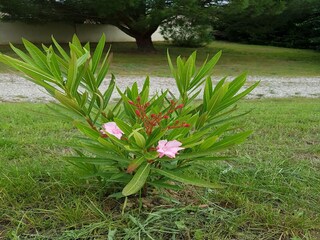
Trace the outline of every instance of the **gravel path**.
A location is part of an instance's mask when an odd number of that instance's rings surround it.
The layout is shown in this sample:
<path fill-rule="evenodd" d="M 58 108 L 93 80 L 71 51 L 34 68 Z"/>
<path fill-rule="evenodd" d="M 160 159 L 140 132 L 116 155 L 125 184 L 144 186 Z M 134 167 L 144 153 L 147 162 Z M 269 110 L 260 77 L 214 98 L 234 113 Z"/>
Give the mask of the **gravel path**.
<path fill-rule="evenodd" d="M 249 77 L 247 82 L 253 82 L 261 80 L 260 84 L 247 98 L 272 98 L 295 97 L 302 97 L 315 98 L 320 97 L 320 77 L 295 77 L 297 78 L 289 77 Z M 11 74 L 0 74 L 0 102 L 47 102 L 53 100 L 43 89 L 19 76 Z M 151 84 L 150 91 L 153 93 L 162 89 L 170 88 L 171 91 L 176 94 L 177 90 L 174 86 L 174 80 L 170 78 L 155 77 L 151 77 Z M 117 77 L 116 81 L 118 86 L 123 89 L 136 81 L 141 88 L 144 81 L 144 77 L 139 77 L 135 76 L 131 77 L 127 76 Z M 102 88 L 106 87 L 108 83 L 107 79 L 103 84 Z M 114 94 L 113 98 L 118 98 L 118 94 Z M 214 79 L 215 81 L 219 79 Z"/>

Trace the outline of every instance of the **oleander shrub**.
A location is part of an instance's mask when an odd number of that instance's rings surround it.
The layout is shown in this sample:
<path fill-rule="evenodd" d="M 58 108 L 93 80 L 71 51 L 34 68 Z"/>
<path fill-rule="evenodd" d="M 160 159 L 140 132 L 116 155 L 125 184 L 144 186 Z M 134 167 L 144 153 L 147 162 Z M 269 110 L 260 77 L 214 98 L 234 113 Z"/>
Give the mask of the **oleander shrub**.
<path fill-rule="evenodd" d="M 238 129 L 233 120 L 244 114 L 234 114 L 237 109 L 235 104 L 253 90 L 258 83 L 252 85 L 243 90 L 247 75 L 243 74 L 228 82 L 224 77 L 214 86 L 210 76 L 213 68 L 219 59 L 221 52 L 204 62 L 201 67 L 196 68 L 196 51 L 186 59 L 178 57 L 174 65 L 168 52 L 168 63 L 174 78 L 172 85 L 176 84 L 179 94 L 175 97 L 169 89 L 157 92 L 154 96 L 149 93 L 150 81 L 148 76 L 140 90 L 136 83 L 122 91 L 116 86 L 116 78 L 112 74 L 108 87 L 102 91 L 100 86 L 107 76 L 109 65 L 109 50 L 104 54 L 105 36 L 102 36 L 95 49 L 90 49 L 90 43 L 83 45 L 75 35 L 69 45 L 69 52 L 65 51 L 53 37 L 53 46 L 43 46 L 39 48 L 23 38 L 25 51 L 20 50 L 12 45 L 10 46 L 20 59 L 0 54 L 0 61 L 22 72 L 29 80 L 42 87 L 54 98 L 58 101 L 52 108 L 60 117 L 69 121 L 81 132 L 82 136 L 74 147 L 74 154 L 65 158 L 86 172 L 88 176 L 97 177 L 114 189 L 114 196 L 123 197 L 147 191 L 151 188 L 161 188 L 178 189 L 182 187 L 174 182 L 180 182 L 201 187 L 213 188 L 220 187 L 219 183 L 213 183 L 192 174 L 199 161 L 212 161 L 229 159 L 220 152 L 244 141 L 251 132 Z M 118 101 L 111 103 L 112 95 L 116 91 L 122 96 Z"/>

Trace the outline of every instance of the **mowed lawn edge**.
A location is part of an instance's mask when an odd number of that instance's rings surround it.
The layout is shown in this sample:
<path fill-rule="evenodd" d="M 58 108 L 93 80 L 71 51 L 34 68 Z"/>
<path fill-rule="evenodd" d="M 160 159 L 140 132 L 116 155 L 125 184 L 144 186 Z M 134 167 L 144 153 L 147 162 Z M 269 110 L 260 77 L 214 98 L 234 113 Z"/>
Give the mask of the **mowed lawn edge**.
<path fill-rule="evenodd" d="M 215 69 L 214 74 L 219 76 L 223 76 L 227 75 L 234 76 L 247 71 L 249 75 L 254 76 L 294 77 L 320 77 L 320 72 L 319 68 L 320 62 L 320 55 L 319 51 L 299 49 L 294 49 L 270 46 L 252 45 L 243 44 L 219 41 L 214 41 L 205 47 L 197 48 L 182 48 L 173 46 L 163 42 L 154 42 L 157 52 L 149 54 L 137 52 L 135 43 L 109 43 L 113 56 L 111 62 L 110 71 L 116 75 L 131 76 L 129 75 L 142 76 L 150 75 L 155 76 L 170 77 L 171 75 L 167 62 L 167 49 L 174 60 L 179 54 L 183 57 L 189 56 L 193 51 L 197 50 L 198 54 L 198 67 L 205 60 L 208 55 L 212 56 L 222 49 L 222 56 Z M 17 57 L 8 45 L 0 45 L 0 52 L 15 57 Z M 14 73 L 14 71 L 0 62 L 0 73 Z M 17 47 L 23 49 L 22 45 L 17 45 Z M 64 45 L 66 49 L 68 45 Z"/>

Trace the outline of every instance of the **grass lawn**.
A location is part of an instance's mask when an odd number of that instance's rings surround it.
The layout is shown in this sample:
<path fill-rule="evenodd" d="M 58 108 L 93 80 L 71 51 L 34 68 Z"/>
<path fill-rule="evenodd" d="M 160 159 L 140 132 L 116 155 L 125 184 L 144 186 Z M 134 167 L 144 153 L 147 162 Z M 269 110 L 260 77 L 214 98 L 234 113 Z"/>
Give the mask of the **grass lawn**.
<path fill-rule="evenodd" d="M 71 142 L 71 138 L 77 133 L 70 125 L 37 113 L 47 111 L 44 104 L 16 103 L 0 103 L 0 110 L 0 239 L 93 239 L 296 239 L 320 239 L 320 99 L 309 99 L 298 98 L 290 99 L 247 100 L 240 104 L 243 111 L 254 108 L 253 112 L 242 120 L 246 129 L 253 129 L 254 133 L 248 141 L 230 152 L 239 156 L 236 161 L 220 162 L 205 165 L 206 169 L 199 172 L 203 177 L 222 182 L 226 187 L 220 190 L 208 190 L 188 187 L 184 192 L 172 195 L 176 197 L 176 202 L 169 202 L 165 205 L 154 204 L 141 210 L 128 207 L 123 217 L 118 204 L 107 198 L 107 187 L 92 179 L 81 179 L 81 173 L 71 165 L 62 160 L 63 155 L 69 154 L 69 149 L 62 145 Z M 277 48 L 274 53 L 260 53 L 265 59 L 277 54 Z M 231 51 L 229 44 L 219 43 L 225 45 Z M 289 55 L 295 50 L 287 50 Z M 237 56 L 231 52 L 229 56 Z"/>
<path fill-rule="evenodd" d="M 304 50 L 265 46 L 238 44 L 218 41 L 214 41 L 213 43 L 205 47 L 198 49 L 199 63 L 203 61 L 208 54 L 211 56 L 221 49 L 223 53 L 221 60 L 217 64 L 214 75 L 236 75 L 246 70 L 250 75 L 267 76 L 289 76 L 293 77 L 300 76 L 320 76 L 320 53 L 312 50 Z M 155 43 L 158 52 L 151 54 L 137 53 L 135 43 L 112 43 L 113 58 L 110 71 L 118 75 L 139 75 L 170 76 L 169 70 L 166 57 L 166 51 L 168 47 L 173 58 L 179 55 L 187 56 L 196 49 L 186 48 L 179 48 L 163 43 Z M 14 56 L 9 46 L 0 46 L 0 52 Z M 0 72 L 4 73 L 13 71 L 0 63 Z"/>

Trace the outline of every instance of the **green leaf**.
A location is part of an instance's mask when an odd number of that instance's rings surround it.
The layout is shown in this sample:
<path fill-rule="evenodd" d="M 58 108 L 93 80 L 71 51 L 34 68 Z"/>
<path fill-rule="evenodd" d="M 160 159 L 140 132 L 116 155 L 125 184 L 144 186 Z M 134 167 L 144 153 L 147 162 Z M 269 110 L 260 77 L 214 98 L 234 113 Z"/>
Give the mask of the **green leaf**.
<path fill-rule="evenodd" d="M 246 82 L 246 78 L 247 74 L 245 72 L 237 77 L 232 81 L 230 82 L 228 91 L 224 97 L 224 99 L 230 98 L 231 97 L 235 95 L 241 88 L 245 83 Z"/>
<path fill-rule="evenodd" d="M 205 141 L 199 146 L 199 150 L 204 150 L 209 148 L 215 143 L 218 138 L 218 136 L 212 136 L 210 137 L 205 139 Z"/>
<path fill-rule="evenodd" d="M 126 170 L 127 173 L 131 173 L 135 171 L 142 163 L 146 161 L 147 160 L 143 157 L 139 157 L 141 158 L 137 158 L 131 161 L 127 168 L 127 172 Z"/>
<path fill-rule="evenodd" d="M 112 74 L 110 82 L 108 87 L 104 93 L 103 95 L 104 101 L 104 106 L 103 108 L 105 109 L 109 103 L 110 100 L 115 87 L 115 76 Z"/>
<path fill-rule="evenodd" d="M 153 170 L 166 177 L 176 181 L 181 182 L 185 184 L 189 184 L 201 187 L 214 188 L 223 188 L 220 185 L 205 181 L 197 178 L 188 174 L 187 176 L 183 174 L 180 172 L 176 172 L 168 170 L 156 169 Z"/>
<path fill-rule="evenodd" d="M 76 34 L 73 34 L 72 41 L 72 45 L 76 47 L 81 53 L 84 53 L 84 50 L 80 41 Z"/>
<path fill-rule="evenodd" d="M 138 96 L 139 92 L 138 94 L 138 87 L 137 82 L 134 82 L 131 88 L 131 98 L 132 100 L 136 100 Z"/>
<path fill-rule="evenodd" d="M 44 71 L 48 73 L 50 72 L 48 67 L 46 59 L 46 55 L 37 47 L 33 44 L 27 40 L 23 38 L 22 37 L 22 41 L 25 47 L 29 53 L 30 55 L 33 59 L 35 64 Z"/>
<path fill-rule="evenodd" d="M 223 138 L 221 141 L 217 142 L 209 148 L 211 149 L 209 150 L 214 150 L 216 151 L 221 150 L 242 142 L 253 132 L 251 131 L 245 131 L 247 132 L 242 132 L 234 135 Z"/>
<path fill-rule="evenodd" d="M 148 101 L 149 95 L 149 89 L 150 81 L 148 76 L 147 76 L 144 82 L 143 88 L 142 89 L 140 93 L 141 99 L 141 101 L 142 103 L 146 103 Z"/>
<path fill-rule="evenodd" d="M 107 53 L 106 54 L 99 70 L 97 73 L 97 78 L 96 76 L 97 82 L 97 87 L 99 87 L 106 76 L 107 73 L 109 69 L 110 60 L 109 55 L 109 51 L 110 53 L 111 48 L 109 48 Z"/>
<path fill-rule="evenodd" d="M 66 86 L 69 91 L 71 92 L 73 97 L 75 95 L 72 93 L 73 85 L 75 85 L 76 84 L 77 72 L 78 71 L 77 64 L 76 65 L 77 60 L 76 56 L 73 52 L 71 55 L 71 60 L 69 64 L 69 66 L 67 78 Z"/>
<path fill-rule="evenodd" d="M 126 185 L 122 191 L 122 193 L 124 196 L 128 196 L 136 193 L 143 187 L 148 177 L 150 172 L 150 168 L 151 168 L 149 163 L 145 163 L 141 165 L 138 170 L 133 177 L 130 182 Z"/>
<path fill-rule="evenodd" d="M 51 85 L 45 82 L 46 81 L 51 82 L 57 84 L 57 82 L 53 76 L 48 74 L 37 67 L 35 67 L 29 64 L 14 58 L 1 54 L 0 55 L 0 62 L 2 62 L 22 72 L 31 78 L 29 80 L 43 87 L 52 95 L 53 95 L 56 89 Z"/>
<path fill-rule="evenodd" d="M 13 51 L 24 61 L 27 63 L 31 64 L 35 64 L 34 63 L 33 59 L 26 54 L 22 51 L 19 49 L 15 47 L 14 46 L 14 45 L 10 43 L 10 46 Z"/>
<path fill-rule="evenodd" d="M 133 131 L 133 136 L 137 145 L 142 148 L 144 148 L 146 143 L 146 141 L 143 135 L 136 130 Z"/>
<path fill-rule="evenodd" d="M 225 109 L 234 103 L 238 101 L 242 98 L 249 94 L 260 82 L 256 82 L 256 83 L 252 85 L 248 88 L 242 92 L 233 97 L 227 101 L 223 101 L 221 105 L 216 109 L 212 113 L 212 115 L 214 115 L 221 111 Z"/>
<path fill-rule="evenodd" d="M 124 133 L 125 135 L 129 136 L 129 135 L 132 131 L 132 127 L 130 126 L 122 120 L 117 118 L 114 118 L 114 121 L 117 125 Z"/>
<path fill-rule="evenodd" d="M 218 104 L 220 104 L 228 89 L 228 83 L 225 83 L 217 92 L 213 93 L 212 98 L 209 100 L 207 112 L 208 112 L 208 115 L 211 115 L 217 107 L 221 106 Z"/>
<path fill-rule="evenodd" d="M 81 109 L 77 103 L 71 98 L 66 96 L 60 92 L 55 90 L 53 96 L 61 103 L 72 110 L 73 111 L 81 116 L 86 116 L 85 112 Z"/>
<path fill-rule="evenodd" d="M 94 140 L 96 140 L 100 137 L 100 133 L 98 131 L 94 130 L 86 125 L 82 124 L 84 123 L 78 122 L 75 121 L 74 124 L 79 130 L 87 136 Z"/>
<path fill-rule="evenodd" d="M 54 38 L 52 35 L 52 40 L 55 46 L 58 50 L 62 57 L 68 62 L 70 61 L 70 57 L 69 56 L 59 44 Z"/>
<path fill-rule="evenodd" d="M 189 88 L 190 90 L 195 87 L 196 88 L 202 84 L 206 79 L 203 78 L 210 73 L 215 65 L 218 61 L 221 56 L 222 52 L 220 50 L 216 55 L 212 57 L 212 59 L 208 62 L 203 64 L 201 68 L 191 82 Z"/>
<path fill-rule="evenodd" d="M 167 132 L 164 131 L 160 129 L 162 128 L 158 128 L 154 129 L 150 136 L 147 138 L 146 145 L 147 148 L 152 146 L 155 143 L 159 141 L 162 136 Z"/>
<path fill-rule="evenodd" d="M 61 84 L 62 87 L 63 85 L 63 80 L 62 73 L 60 69 L 59 63 L 57 59 L 56 55 L 53 50 L 51 46 L 49 47 L 47 54 L 47 62 L 51 72 L 54 76 Z"/>
<path fill-rule="evenodd" d="M 92 69 L 91 69 L 93 73 L 95 72 L 102 56 L 105 45 L 106 39 L 105 34 L 103 34 L 100 39 L 94 52 L 92 59 Z"/>

